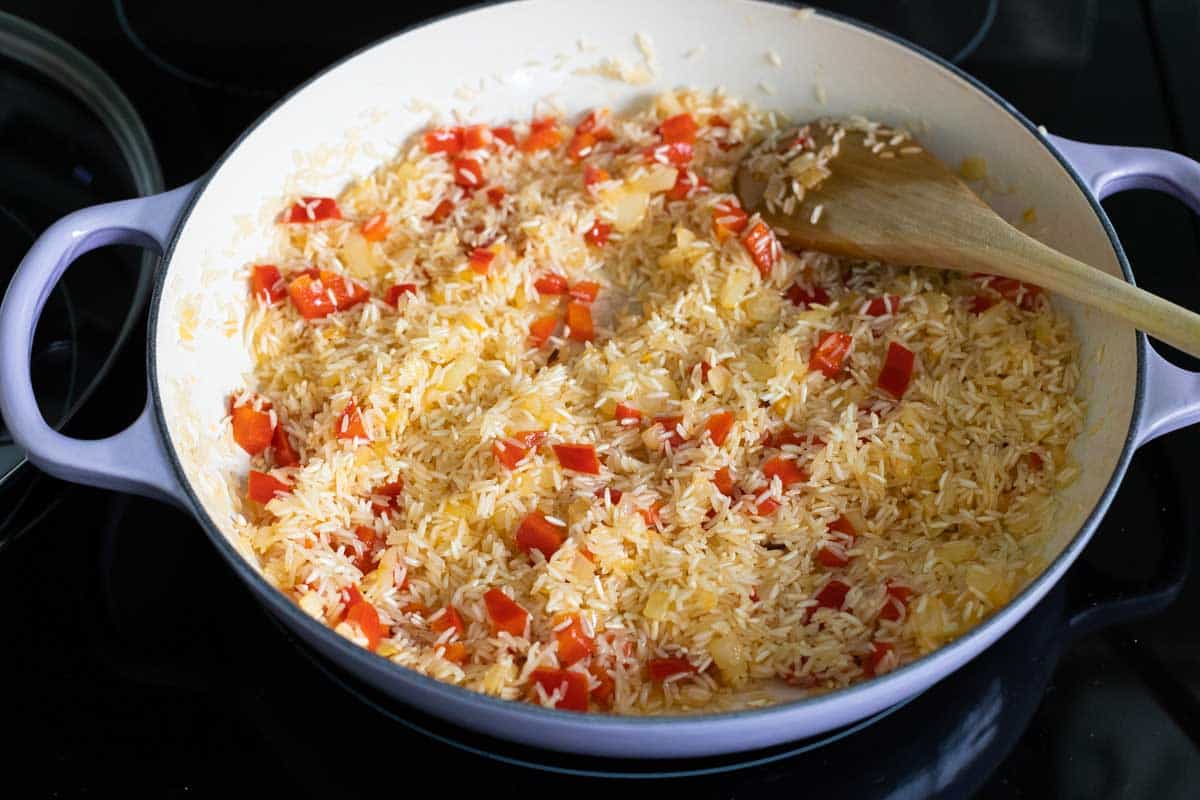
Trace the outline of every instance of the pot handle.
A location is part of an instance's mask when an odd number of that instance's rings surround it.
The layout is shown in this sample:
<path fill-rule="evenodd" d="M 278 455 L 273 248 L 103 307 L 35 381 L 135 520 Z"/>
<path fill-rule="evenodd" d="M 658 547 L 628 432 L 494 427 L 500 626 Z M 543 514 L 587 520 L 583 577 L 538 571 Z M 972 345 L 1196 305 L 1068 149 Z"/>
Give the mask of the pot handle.
<path fill-rule="evenodd" d="M 187 508 L 187 497 L 176 478 L 150 400 L 134 423 L 115 435 L 99 440 L 79 440 L 61 434 L 48 425 L 41 413 L 32 387 L 30 361 L 35 328 L 45 303 L 57 281 L 77 257 L 93 249 L 110 244 L 133 244 L 163 252 L 197 184 L 193 183 L 161 194 L 89 207 L 71 213 L 50 226 L 34 244 L 17 269 L 0 306 L 0 410 L 13 439 L 27 452 L 30 461 L 46 473 L 73 482 L 144 495 Z"/>
<path fill-rule="evenodd" d="M 1089 144 L 1047 134 L 1048 140 L 1077 172 L 1098 200 L 1128 189 L 1151 189 L 1173 195 L 1200 215 L 1200 163 L 1179 154 L 1159 149 Z M 1200 421 L 1200 374 L 1177 367 L 1160 356 L 1148 343 L 1143 334 L 1138 334 L 1146 365 L 1145 401 L 1135 427 L 1135 436 L 1137 447 L 1159 436 Z"/>
<path fill-rule="evenodd" d="M 1101 630 L 1154 616 L 1172 606 L 1182 592 L 1190 572 L 1193 546 L 1190 536 L 1164 530 L 1161 539 L 1161 551 L 1153 574 L 1143 579 L 1126 580 L 1105 574 L 1083 559 L 1073 566 L 1067 633 L 1073 639 Z"/>

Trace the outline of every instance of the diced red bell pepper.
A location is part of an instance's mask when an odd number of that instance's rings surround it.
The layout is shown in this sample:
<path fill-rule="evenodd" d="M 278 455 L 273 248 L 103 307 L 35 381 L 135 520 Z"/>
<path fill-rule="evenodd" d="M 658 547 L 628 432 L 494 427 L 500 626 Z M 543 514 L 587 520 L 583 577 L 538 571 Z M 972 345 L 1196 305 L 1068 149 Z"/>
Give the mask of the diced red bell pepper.
<path fill-rule="evenodd" d="M 483 185 L 483 177 L 482 166 L 478 160 L 468 157 L 456 158 L 452 163 L 452 172 L 455 184 L 470 190 L 476 189 Z"/>
<path fill-rule="evenodd" d="M 538 447 L 545 442 L 548 434 L 545 430 L 529 430 L 512 434 L 511 439 L 527 449 L 533 449 Z"/>
<path fill-rule="evenodd" d="M 553 118 L 544 118 L 532 121 L 529 135 L 520 145 L 521 150 L 528 153 L 540 150 L 554 148 L 561 142 L 562 136 L 558 126 L 558 121 Z"/>
<path fill-rule="evenodd" d="M 896 598 L 889 595 L 885 598 L 884 604 L 879 614 L 880 619 L 892 621 L 898 621 L 903 615 L 905 608 L 905 604 Z"/>
<path fill-rule="evenodd" d="M 400 506 L 400 498 L 403 492 L 404 484 L 402 478 L 397 481 L 386 483 L 376 487 L 372 490 L 372 498 L 385 498 L 384 502 L 373 501 L 372 510 L 375 516 L 380 516 L 391 511 L 398 510 Z"/>
<path fill-rule="evenodd" d="M 722 467 L 714 473 L 713 479 L 713 483 L 722 494 L 733 499 L 736 489 L 736 484 L 729 468 L 727 467 Z"/>
<path fill-rule="evenodd" d="M 623 495 L 622 491 L 609 487 L 603 487 L 594 491 L 595 497 L 602 499 L 608 498 L 609 502 L 615 505 L 619 504 Z M 591 556 L 587 556 L 591 560 L 595 561 Z"/>
<path fill-rule="evenodd" d="M 811 354 L 809 366 L 811 370 L 820 372 L 830 379 L 836 378 L 841 371 L 852 344 L 852 338 L 849 333 L 832 331 L 822 334 L 816 347 Z"/>
<path fill-rule="evenodd" d="M 779 501 L 772 497 L 766 497 L 767 490 L 764 490 L 759 493 L 754 507 L 758 516 L 768 516 L 776 511 L 780 506 Z"/>
<path fill-rule="evenodd" d="M 611 707 L 612 702 L 615 691 L 615 682 L 608 671 L 594 664 L 589 671 L 598 684 L 591 689 L 591 698 L 598 704 L 607 707 Z"/>
<path fill-rule="evenodd" d="M 567 307 L 566 324 L 569 329 L 569 339 L 582 342 L 592 341 L 595 337 L 594 325 L 590 309 L 587 304 L 578 302 L 569 302 Z"/>
<path fill-rule="evenodd" d="M 350 399 L 339 416 L 334 430 L 336 438 L 342 440 L 367 439 L 368 437 L 355 400 Z"/>
<path fill-rule="evenodd" d="M 898 398 L 902 397 L 909 385 L 912 377 L 915 357 L 912 351 L 895 342 L 890 342 L 888 349 L 878 380 L 878 386 Z"/>
<path fill-rule="evenodd" d="M 731 236 L 738 235 L 746 228 L 749 218 L 745 211 L 740 207 L 735 199 L 721 201 L 714 206 L 712 214 L 713 220 L 713 231 L 719 241 L 723 241 Z"/>
<path fill-rule="evenodd" d="M 333 198 L 306 196 L 292 206 L 285 217 L 286 222 L 303 224 L 342 219 L 340 209 Z"/>
<path fill-rule="evenodd" d="M 689 113 L 683 113 L 668 118 L 659 125 L 659 132 L 664 142 L 669 143 L 686 143 L 690 145 L 695 142 L 698 125 Z"/>
<path fill-rule="evenodd" d="M 675 142 L 677 143 L 664 144 L 646 149 L 643 154 L 647 162 L 669 164 L 678 167 L 685 167 L 690 164 L 694 156 L 694 149 L 691 144 L 684 142 Z"/>
<path fill-rule="evenodd" d="M 466 644 L 461 641 L 450 641 L 436 646 L 435 653 L 439 653 L 445 660 L 458 664 L 462 664 L 466 659 L 468 654 Z"/>
<path fill-rule="evenodd" d="M 1030 469 L 1034 471 L 1039 471 L 1043 469 L 1044 465 L 1044 459 L 1037 451 L 1032 451 L 1027 454 L 1028 465 Z"/>
<path fill-rule="evenodd" d="M 1035 285 L 1009 279 L 1002 279 L 993 286 L 1007 299 L 1017 303 L 1019 307 L 1025 310 L 1032 310 L 1036 307 L 1038 299 L 1042 293 L 1042 289 Z"/>
<path fill-rule="evenodd" d="M 981 314 L 995 305 L 999 302 L 997 298 L 989 295 L 980 294 L 970 298 L 968 307 L 971 313 L 976 314 Z"/>
<path fill-rule="evenodd" d="M 553 449 L 558 460 L 564 468 L 582 473 L 595 475 L 600 473 L 600 463 L 594 445 L 588 444 L 555 444 Z"/>
<path fill-rule="evenodd" d="M 427 219 L 435 223 L 440 223 L 446 220 L 454 210 L 454 202 L 447 198 L 439 202 L 434 211 Z"/>
<path fill-rule="evenodd" d="M 687 658 L 681 657 L 652 658 L 647 665 L 650 676 L 655 682 L 662 682 L 674 676 L 697 673 L 697 669 Z"/>
<path fill-rule="evenodd" d="M 299 456 L 293 446 L 287 433 L 281 424 L 275 428 L 272 438 L 273 462 L 280 467 L 288 467 L 297 466 L 300 462 Z"/>
<path fill-rule="evenodd" d="M 272 305 L 284 299 L 287 295 L 287 288 L 282 279 L 280 272 L 276 266 L 265 264 L 253 265 L 251 277 L 251 285 L 252 295 L 267 304 Z"/>
<path fill-rule="evenodd" d="M 909 587 L 889 581 L 886 585 L 886 593 L 884 605 L 879 614 L 880 619 L 894 621 L 902 618 L 908 602 L 914 591 Z"/>
<path fill-rule="evenodd" d="M 505 126 L 491 128 L 491 134 L 493 138 L 492 143 L 495 147 L 499 141 L 511 147 L 516 147 L 516 137 L 511 127 Z"/>
<path fill-rule="evenodd" d="M 600 284 L 592 281 L 583 281 L 577 283 L 570 288 L 569 292 L 571 299 L 581 303 L 589 304 L 595 301 L 600 291 Z"/>
<path fill-rule="evenodd" d="M 850 537 L 856 537 L 857 533 L 851 521 L 843 515 L 828 524 L 829 529 L 846 535 Z"/>
<path fill-rule="evenodd" d="M 419 616 L 424 617 L 430 613 L 430 609 L 424 604 L 418 601 L 414 601 L 406 604 L 401 608 L 402 613 L 409 614 L 415 614 Z"/>
<path fill-rule="evenodd" d="M 674 449 L 682 445 L 684 441 L 684 436 L 680 433 L 678 429 L 683 420 L 683 416 L 658 416 L 653 418 L 653 424 L 662 426 L 665 436 L 662 440 L 664 443 L 669 445 Z"/>
<path fill-rule="evenodd" d="M 577 134 L 591 134 L 598 140 L 612 140 L 614 136 L 610 128 L 610 115 L 608 109 L 592 109 L 577 126 L 575 130 Z"/>
<path fill-rule="evenodd" d="M 765 279 L 769 278 L 773 268 L 780 258 L 781 250 L 773 232 L 766 223 L 760 220 L 748 231 L 742 239 L 742 243 L 757 267 L 761 275 Z"/>
<path fill-rule="evenodd" d="M 370 297 L 369 289 L 364 285 L 352 279 L 334 272 L 320 269 L 320 280 L 325 289 L 333 294 L 336 311 L 340 311 L 348 309 L 364 302 Z"/>
<path fill-rule="evenodd" d="M 502 465 L 511 470 L 516 468 L 519 464 L 528 454 L 528 449 L 523 447 L 516 443 L 506 439 L 507 440 L 498 440 L 493 443 L 492 450 L 495 457 Z"/>
<path fill-rule="evenodd" d="M 586 712 L 588 708 L 589 680 L 583 672 L 571 670 L 547 668 L 543 667 L 534 670 L 531 674 L 531 680 L 540 687 L 547 696 L 553 696 L 556 692 L 562 695 L 555 704 L 555 709 L 582 712 Z"/>
<path fill-rule="evenodd" d="M 383 634 L 383 628 L 376 609 L 371 603 L 365 600 L 361 600 L 351 604 L 346 611 L 346 620 L 356 626 L 367 640 L 367 648 L 373 652 L 377 649 Z"/>
<path fill-rule="evenodd" d="M 677 201 L 685 200 L 692 196 L 694 191 L 705 191 L 710 184 L 702 177 L 697 176 L 689 170 L 679 168 L 674 186 L 668 191 L 667 195 L 670 200 Z"/>
<path fill-rule="evenodd" d="M 874 676 L 879 674 L 880 668 L 888 657 L 894 653 L 894 645 L 889 642 L 877 642 L 873 642 L 873 649 L 864 666 L 864 673 L 868 676 Z"/>
<path fill-rule="evenodd" d="M 449 630 L 455 631 L 450 639 L 460 638 L 466 635 L 466 626 L 460 614 L 453 605 L 447 605 L 436 618 L 429 620 L 430 628 L 439 634 Z"/>
<path fill-rule="evenodd" d="M 587 243 L 596 247 L 604 247 L 608 242 L 611 234 L 612 226 L 608 223 L 602 222 L 597 220 L 589 230 L 584 234 L 584 238 Z"/>
<path fill-rule="evenodd" d="M 719 447 L 722 446 L 732 428 L 734 421 L 734 416 L 731 412 L 723 411 L 712 415 L 705 423 L 704 430 L 709 436 L 714 445 Z"/>
<path fill-rule="evenodd" d="M 638 509 L 638 513 L 642 518 L 647 527 L 653 527 L 657 526 L 660 520 L 660 511 L 664 505 L 663 501 L 659 500 L 654 500 L 650 506 Z"/>
<path fill-rule="evenodd" d="M 844 516 L 840 516 L 828 525 L 829 529 L 839 534 L 835 541 L 827 543 L 821 547 L 817 554 L 818 559 L 825 567 L 836 568 L 844 566 L 849 562 L 847 550 L 853 546 L 856 540 L 857 534 L 852 523 Z"/>
<path fill-rule="evenodd" d="M 608 129 L 608 115 L 606 110 L 592 110 L 575 129 L 575 134 L 566 148 L 566 154 L 571 160 L 578 163 L 594 153 L 596 144 L 600 142 L 607 142 L 613 138 L 612 131 Z M 584 186 L 588 186 L 588 172 L 583 173 Z"/>
<path fill-rule="evenodd" d="M 509 469 L 514 469 L 528 454 L 530 450 L 539 446 L 544 442 L 547 435 L 545 431 L 525 431 L 493 443 L 493 453 L 500 462 Z"/>
<path fill-rule="evenodd" d="M 465 128 L 462 135 L 463 147 L 464 150 L 475 150 L 487 147 L 492 142 L 492 134 L 487 125 L 477 124 Z"/>
<path fill-rule="evenodd" d="M 530 327 L 530 341 L 536 347 L 541 347 L 553 334 L 558 326 L 559 322 L 558 318 L 554 316 L 544 316 L 535 320 Z"/>
<path fill-rule="evenodd" d="M 590 192 L 597 183 L 608 181 L 610 177 L 609 173 L 602 168 L 597 167 L 591 164 L 586 164 L 584 171 L 584 189 Z"/>
<path fill-rule="evenodd" d="M 528 612 L 498 588 L 491 588 L 484 595 L 484 600 L 494 636 L 504 631 L 515 637 L 524 636 L 529 616 Z"/>
<path fill-rule="evenodd" d="M 490 204 L 494 206 L 500 205 L 506 195 L 506 189 L 502 186 L 492 186 L 487 189 L 485 194 Z"/>
<path fill-rule="evenodd" d="M 815 287 L 810 291 L 804 288 L 799 283 L 795 283 L 787 292 L 788 299 L 795 305 L 802 309 L 806 309 L 811 305 L 828 305 L 831 299 L 827 291 L 820 287 Z"/>
<path fill-rule="evenodd" d="M 804 482 L 809 479 L 809 475 L 792 460 L 781 457 L 775 457 L 763 463 L 762 470 L 768 480 L 778 477 L 784 490 L 795 484 Z"/>
<path fill-rule="evenodd" d="M 308 270 L 292 280 L 288 287 L 288 294 L 301 315 L 307 319 L 321 318 L 334 312 L 347 309 L 366 301 L 369 297 L 369 290 L 361 284 L 346 277 L 327 270 L 319 270 L 317 279 Z"/>
<path fill-rule="evenodd" d="M 386 303 L 396 309 L 400 299 L 404 294 L 411 294 L 415 296 L 417 288 L 415 284 L 404 283 L 406 284 L 397 284 L 390 287 L 387 291 L 384 299 Z"/>
<path fill-rule="evenodd" d="M 291 484 L 280 480 L 267 473 L 255 470 L 250 470 L 247 485 L 247 495 L 250 500 L 263 505 L 271 500 L 278 494 L 289 494 L 292 490 Z"/>
<path fill-rule="evenodd" d="M 469 255 L 469 266 L 476 274 L 485 275 L 490 271 L 491 265 L 497 254 L 495 247 L 488 247 L 486 248 L 474 248 Z"/>
<path fill-rule="evenodd" d="M 387 237 L 389 230 L 387 212 L 381 211 L 371 217 L 362 224 L 360 231 L 363 237 L 368 241 L 376 242 L 383 241 Z"/>
<path fill-rule="evenodd" d="M 568 158 L 572 161 L 577 163 L 585 158 L 592 153 L 597 142 L 596 136 L 592 133 L 576 131 L 569 143 L 567 149 Z"/>
<path fill-rule="evenodd" d="M 731 126 L 730 122 L 720 115 L 714 115 L 709 118 L 707 125 L 714 130 L 720 129 L 724 129 L 723 134 L 719 137 L 713 137 L 717 139 L 717 146 L 723 151 L 727 151 L 732 149 L 738 145 L 727 139 Z"/>
<path fill-rule="evenodd" d="M 457 155 L 463 148 L 463 129 L 459 127 L 444 127 L 429 129 L 424 135 L 425 150 L 429 153 L 445 153 L 449 155 Z"/>
<path fill-rule="evenodd" d="M 364 549 L 361 555 L 353 559 L 356 567 L 363 573 L 370 571 L 375 560 L 375 556 L 383 550 L 384 544 L 381 538 L 373 527 L 360 525 L 354 529 L 354 534 L 364 545 Z"/>
<path fill-rule="evenodd" d="M 563 295 L 568 293 L 569 285 L 566 277 L 555 273 L 548 273 L 538 277 L 535 281 L 535 287 L 539 294 L 550 295 Z"/>
<path fill-rule="evenodd" d="M 845 583 L 837 579 L 828 581 L 816 595 L 817 605 L 809 609 L 810 618 L 815 608 L 829 608 L 840 611 L 844 605 L 846 596 L 850 587 Z"/>
<path fill-rule="evenodd" d="M 978 278 L 983 286 L 991 289 L 1007 300 L 1016 304 L 1024 310 L 1033 310 L 1042 291 L 1038 286 L 1009 278 L 981 273 L 975 273 L 972 277 Z"/>
<path fill-rule="evenodd" d="M 231 409 L 232 434 L 236 442 L 250 455 L 257 455 L 265 450 L 271 444 L 274 432 L 270 411 L 271 406 L 267 401 L 262 402 L 262 410 L 255 409 L 253 402 L 248 401 Z"/>
<path fill-rule="evenodd" d="M 308 274 L 301 274 L 290 282 L 288 286 L 289 297 L 301 316 L 307 319 L 314 319 L 327 316 L 336 310 L 335 303 L 329 296 L 325 287 L 319 278 L 315 278 Z"/>
<path fill-rule="evenodd" d="M 818 561 L 823 565 L 830 568 L 838 568 L 844 566 L 849 562 L 849 558 L 845 551 L 842 547 L 836 545 L 826 544 L 821 547 L 818 551 L 817 556 Z"/>
<path fill-rule="evenodd" d="M 555 637 L 557 645 L 557 657 L 561 666 L 568 667 L 592 654 L 594 647 L 593 639 L 587 635 L 581 617 L 577 614 L 560 615 L 555 618 Z"/>
<path fill-rule="evenodd" d="M 289 282 L 302 275 L 306 275 L 315 279 L 320 279 L 321 271 L 317 266 L 310 266 L 288 274 L 287 279 Z"/>
<path fill-rule="evenodd" d="M 517 547 L 523 554 L 537 551 L 549 561 L 566 540 L 566 529 L 553 523 L 541 511 L 534 511 L 518 525 L 516 536 Z"/>
<path fill-rule="evenodd" d="M 901 300 L 899 296 L 890 296 L 878 297 L 871 299 L 866 307 L 866 314 L 875 317 L 882 316 L 889 313 L 895 313 L 899 308 Z"/>
<path fill-rule="evenodd" d="M 642 418 L 641 412 L 637 409 L 623 403 L 618 403 L 615 408 L 614 415 L 615 419 L 624 427 L 630 427 L 640 425 Z"/>

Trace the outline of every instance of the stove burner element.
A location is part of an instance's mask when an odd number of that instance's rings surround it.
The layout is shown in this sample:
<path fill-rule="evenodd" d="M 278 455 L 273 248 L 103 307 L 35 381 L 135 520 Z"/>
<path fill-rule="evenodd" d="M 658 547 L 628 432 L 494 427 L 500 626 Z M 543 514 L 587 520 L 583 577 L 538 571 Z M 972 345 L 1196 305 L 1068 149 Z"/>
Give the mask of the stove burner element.
<path fill-rule="evenodd" d="M 212 80 L 195 74 L 173 64 L 161 56 L 141 38 L 130 22 L 126 7 L 126 0 L 114 0 L 114 11 L 123 34 L 150 61 L 165 72 L 182 81 L 205 89 L 222 91 L 237 95 L 270 98 L 278 94 L 278 90 L 249 87 L 223 80 Z M 210 18 L 221 18 L 220 13 L 215 13 L 211 7 L 203 7 L 203 13 Z M 169 9 L 173 24 L 178 14 L 185 9 L 171 6 Z"/>

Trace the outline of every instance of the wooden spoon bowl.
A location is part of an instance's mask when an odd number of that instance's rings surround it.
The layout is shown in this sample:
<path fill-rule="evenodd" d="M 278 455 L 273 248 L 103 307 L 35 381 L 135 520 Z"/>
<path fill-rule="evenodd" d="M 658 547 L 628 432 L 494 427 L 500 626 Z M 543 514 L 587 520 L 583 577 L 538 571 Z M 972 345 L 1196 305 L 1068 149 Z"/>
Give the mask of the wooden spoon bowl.
<path fill-rule="evenodd" d="M 761 148 L 749 153 L 736 175 L 735 188 L 744 209 L 759 213 L 788 247 L 905 266 L 925 266 L 998 275 L 1039 286 L 1124 319 L 1148 334 L 1200 358 L 1200 316 L 1050 248 L 1015 228 L 984 203 L 956 174 L 909 136 L 893 144 L 896 132 L 847 127 L 822 120 L 799 128 L 768 145 L 805 158 L 801 163 L 763 157 Z M 823 166 L 829 174 L 816 183 L 812 166 Z"/>

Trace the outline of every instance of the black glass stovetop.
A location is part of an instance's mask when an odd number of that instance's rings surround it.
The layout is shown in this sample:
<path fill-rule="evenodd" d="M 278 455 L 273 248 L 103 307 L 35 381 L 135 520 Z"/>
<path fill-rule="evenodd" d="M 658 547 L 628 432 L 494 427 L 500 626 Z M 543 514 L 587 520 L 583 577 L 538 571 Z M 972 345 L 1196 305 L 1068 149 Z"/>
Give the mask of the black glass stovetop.
<path fill-rule="evenodd" d="M 532 751 L 474 736 L 388 703 L 295 644 L 235 580 L 190 517 L 155 502 L 42 480 L 20 527 L 0 530 L 0 600 L 7 635 L 0 659 L 0 719 L 9 733 L 0 763 L 0 795 L 167 797 L 397 797 L 409 792 L 553 796 L 625 793 L 711 797 L 1081 797 L 1186 798 L 1200 795 L 1200 584 L 1190 572 L 1188 555 L 1200 529 L 1196 493 L 1200 428 L 1171 435 L 1143 447 L 1084 559 L 1026 620 L 980 658 L 915 700 L 860 730 L 738 757 L 654 765 L 589 761 Z M 450 9 L 445 3 L 383 5 L 363 0 L 172 3 L 138 0 L 58 2 L 6 0 L 2 8 L 51 30 L 98 62 L 142 115 L 170 188 L 201 175 L 245 127 L 288 89 L 344 54 L 415 21 Z M 1091 141 L 1166 147 L 1200 158 L 1200 74 L 1200 5 L 1184 0 L 891 0 L 824 3 L 909 38 L 964 66 L 1054 133 Z M 1105 202 L 1143 286 L 1200 309 L 1200 228 L 1181 204 L 1139 191 Z M 72 432 L 94 436 L 114 432 L 134 418 L 145 396 L 143 325 L 120 351 L 105 379 L 69 423 Z M 53 201 L 54 185 L 33 178 L 20 184 L 31 209 Z"/>

